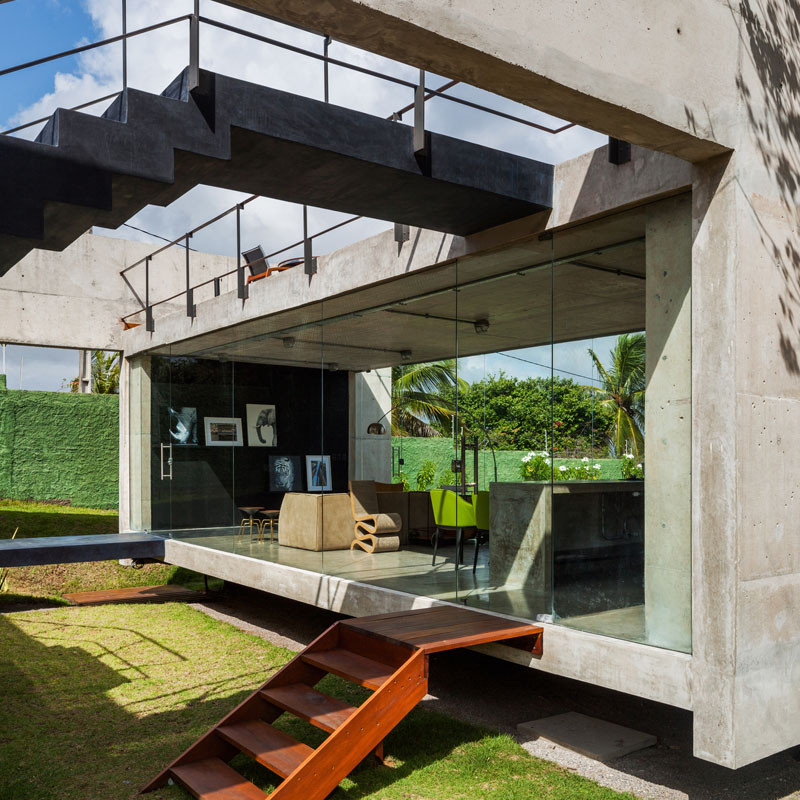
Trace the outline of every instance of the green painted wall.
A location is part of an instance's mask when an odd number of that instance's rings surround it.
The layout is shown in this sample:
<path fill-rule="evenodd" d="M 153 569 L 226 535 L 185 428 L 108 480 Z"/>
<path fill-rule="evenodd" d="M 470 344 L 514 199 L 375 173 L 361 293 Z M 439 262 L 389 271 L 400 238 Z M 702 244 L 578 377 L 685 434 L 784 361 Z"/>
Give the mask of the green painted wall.
<path fill-rule="evenodd" d="M 402 470 L 408 477 L 412 490 L 416 484 L 416 475 L 425 460 L 436 462 L 437 470 L 434 485 L 438 487 L 440 479 L 450 468 L 450 461 L 457 456 L 450 438 L 438 437 L 425 438 L 419 437 L 392 437 L 392 446 L 394 450 L 394 464 L 396 470 L 398 456 L 404 459 Z M 507 482 L 520 480 L 519 470 L 522 458 L 528 451 L 502 451 L 495 451 L 497 462 L 498 481 Z M 488 482 L 494 481 L 494 468 L 491 450 L 487 448 L 479 453 L 479 469 L 480 489 L 486 489 Z M 621 462 L 616 459 L 597 459 L 596 463 L 602 464 L 602 479 L 621 479 Z M 472 482 L 473 466 L 473 455 L 469 451 L 466 456 L 467 466 L 467 482 Z M 581 463 L 576 459 L 555 459 L 555 465 Z"/>
<path fill-rule="evenodd" d="M 118 455 L 119 399 L 117 395 L 88 395 L 35 391 L 6 390 L 5 376 L 0 375 L 0 497 L 13 499 L 54 500 L 68 500 L 72 505 L 96 508 L 116 508 L 118 503 Z"/>

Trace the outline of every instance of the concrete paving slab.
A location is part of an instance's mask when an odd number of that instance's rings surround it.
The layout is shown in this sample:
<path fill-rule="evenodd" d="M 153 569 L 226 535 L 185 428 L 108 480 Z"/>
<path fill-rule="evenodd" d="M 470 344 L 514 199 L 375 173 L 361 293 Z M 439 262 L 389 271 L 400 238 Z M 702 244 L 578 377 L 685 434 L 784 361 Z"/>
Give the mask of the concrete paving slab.
<path fill-rule="evenodd" d="M 517 726 L 518 731 L 525 741 L 542 738 L 596 760 L 603 762 L 611 760 L 657 744 L 656 736 L 578 713 L 570 712 L 558 715 L 522 723 Z"/>

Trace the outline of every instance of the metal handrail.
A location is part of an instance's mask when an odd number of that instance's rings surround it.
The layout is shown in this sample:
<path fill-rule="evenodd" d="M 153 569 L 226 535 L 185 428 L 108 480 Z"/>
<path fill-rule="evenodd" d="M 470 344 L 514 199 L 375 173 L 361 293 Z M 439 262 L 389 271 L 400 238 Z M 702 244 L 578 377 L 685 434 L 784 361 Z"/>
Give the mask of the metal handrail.
<path fill-rule="evenodd" d="M 123 92 L 127 90 L 127 39 L 186 21 L 190 22 L 190 77 L 190 81 L 197 81 L 199 66 L 199 27 L 201 23 L 323 62 L 325 69 L 325 102 L 328 102 L 328 66 L 333 65 L 412 89 L 416 100 L 386 118 L 398 122 L 405 113 L 413 110 L 415 114 L 414 138 L 416 151 L 420 149 L 416 142 L 424 126 L 424 103 L 435 97 L 441 98 L 551 134 L 556 134 L 575 126 L 574 122 L 553 128 L 461 98 L 444 93 L 461 82 L 453 79 L 435 89 L 426 87 L 422 69 L 418 83 L 331 57 L 328 51 L 332 39 L 327 35 L 280 20 L 266 13 L 252 12 L 262 17 L 324 37 L 324 46 L 322 54 L 200 15 L 199 0 L 194 0 L 194 12 L 127 32 L 126 0 L 122 0 L 122 34 L 0 70 L 0 77 L 119 42 L 123 43 Z M 234 212 L 237 212 L 237 240 L 239 227 L 238 213 L 259 195 L 252 195 L 175 239 L 122 270 L 120 274 L 138 300 L 142 302 L 126 277 L 126 273 L 143 263 L 147 264 L 147 298 L 143 306 L 148 318 L 148 329 L 152 329 L 152 308 L 175 299 L 185 294 L 191 300 L 193 291 L 242 270 L 241 263 L 235 269 L 191 287 L 189 277 L 189 240 L 191 236 Z M 149 303 L 149 264 L 153 257 L 184 241 L 187 253 L 187 289 L 153 304 Z M 264 256 L 263 261 L 306 243 L 308 260 L 311 240 L 361 219 L 359 214 L 312 235 L 305 235 L 303 239 Z M 121 92 L 114 93 L 78 105 L 69 110 L 79 110 L 117 97 Z M 6 135 L 46 122 L 50 117 L 43 117 L 0 133 Z M 234 5 L 228 0 L 213 0 L 223 5 Z M 142 312 L 137 311 L 125 316 L 123 320 Z"/>
<path fill-rule="evenodd" d="M 82 53 L 106 45 L 111 44 L 184 21 L 190 20 L 193 15 L 187 14 L 178 17 L 106 39 L 101 41 L 88 44 L 12 67 L 0 70 L 0 77 L 15 72 L 62 58 Z"/>
<path fill-rule="evenodd" d="M 17 132 L 22 130 L 47 121 L 51 118 L 52 114 L 47 116 L 1 132 L 0 135 L 5 135 Z M 122 92 L 115 92 L 106 96 L 69 108 L 73 111 L 78 110 L 118 97 Z"/>
<path fill-rule="evenodd" d="M 226 23 L 200 16 L 200 22 L 274 46 L 330 64 L 391 82 L 413 90 L 418 89 L 418 84 L 398 77 L 347 62 L 269 37 L 249 31 L 242 30 Z M 439 97 L 522 124 L 526 125 L 551 134 L 556 134 L 576 125 L 576 123 L 569 123 L 557 128 L 552 128 L 454 96 L 443 94 L 444 90 L 461 81 L 453 81 L 448 86 L 437 89 L 423 87 L 424 92 L 431 97 Z M 413 103 L 396 113 L 402 115 L 414 107 Z"/>
<path fill-rule="evenodd" d="M 344 226 L 363 218 L 362 214 L 347 219 L 309 236 L 308 240 L 312 240 L 324 235 Z M 239 268 L 237 267 L 192 286 L 192 291 L 212 284 L 217 280 L 236 274 Z M 297 242 L 268 254 L 254 262 L 263 261 L 304 244 L 305 240 L 301 239 Z M 185 289 L 173 295 L 150 304 L 150 309 L 177 299 L 186 293 Z M 122 322 L 141 313 L 146 309 L 141 309 L 121 317 Z M 219 219 L 237 209 L 236 205 L 215 219 Z M 164 248 L 172 246 L 185 239 L 185 235 Z M 121 275 L 136 264 L 134 264 L 122 271 Z M 152 255 L 141 260 L 137 264 L 150 258 Z M 253 196 L 246 201 L 253 199 L 259 196 Z"/>

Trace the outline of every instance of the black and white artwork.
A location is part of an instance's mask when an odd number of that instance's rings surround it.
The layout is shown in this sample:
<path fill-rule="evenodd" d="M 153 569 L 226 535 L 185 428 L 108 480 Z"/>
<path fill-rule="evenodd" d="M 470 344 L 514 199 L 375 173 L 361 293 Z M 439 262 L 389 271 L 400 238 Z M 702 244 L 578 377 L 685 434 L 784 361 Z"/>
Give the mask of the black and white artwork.
<path fill-rule="evenodd" d="M 258 404 L 247 404 L 246 409 L 248 440 L 248 446 L 269 447 L 277 447 L 276 419 L 276 405 Z"/>
<path fill-rule="evenodd" d="M 269 492 L 283 492 L 302 491 L 302 483 L 301 460 L 299 456 L 269 455 Z"/>
<path fill-rule="evenodd" d="M 169 427 L 169 436 L 171 444 L 180 445 L 198 445 L 197 426 L 197 409 L 192 407 L 184 407 L 176 408 L 168 407 Z"/>
<path fill-rule="evenodd" d="M 308 491 L 332 491 L 331 466 L 331 461 L 330 456 L 322 455 L 306 455 L 306 461 L 307 481 Z"/>

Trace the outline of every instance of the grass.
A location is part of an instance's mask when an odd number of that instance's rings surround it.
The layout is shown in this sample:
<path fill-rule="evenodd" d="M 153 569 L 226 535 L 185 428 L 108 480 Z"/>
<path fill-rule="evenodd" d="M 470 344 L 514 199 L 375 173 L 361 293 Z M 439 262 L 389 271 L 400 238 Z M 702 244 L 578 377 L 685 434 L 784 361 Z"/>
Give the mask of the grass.
<path fill-rule="evenodd" d="M 136 570 L 119 565 L 116 561 L 20 567 L 9 570 L 5 592 L 0 593 L 0 606 L 42 604 L 66 604 L 62 597 L 66 593 L 151 585 L 176 584 L 199 590 L 204 588 L 202 576 L 181 568 L 160 564 L 150 564 Z M 18 526 L 17 538 L 117 533 L 119 524 L 117 511 L 113 511 L 54 505 L 23 501 L 0 499 L 0 538 L 10 538 Z M 209 580 L 209 584 L 213 589 L 220 583 Z"/>
<path fill-rule="evenodd" d="M 180 604 L 62 608 L 0 616 L 0 770 L 3 800 L 112 800 L 130 798 L 161 769 L 294 654 Z M 456 800 L 472 798 L 491 800 L 633 800 L 529 755 L 509 737 L 418 708 L 387 738 L 386 751 L 392 766 L 380 766 L 368 759 L 331 796 L 331 800 Z M 284 715 L 278 725 L 313 746 L 322 739 L 321 731 Z M 363 690 L 329 675 L 320 688 L 350 702 L 363 698 Z M 273 785 L 269 772 L 240 756 L 233 765 L 266 791 Z M 189 797 L 175 785 L 153 793 L 150 797 L 177 800 Z"/>

